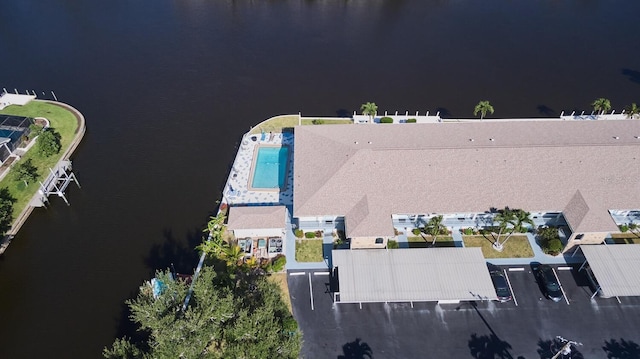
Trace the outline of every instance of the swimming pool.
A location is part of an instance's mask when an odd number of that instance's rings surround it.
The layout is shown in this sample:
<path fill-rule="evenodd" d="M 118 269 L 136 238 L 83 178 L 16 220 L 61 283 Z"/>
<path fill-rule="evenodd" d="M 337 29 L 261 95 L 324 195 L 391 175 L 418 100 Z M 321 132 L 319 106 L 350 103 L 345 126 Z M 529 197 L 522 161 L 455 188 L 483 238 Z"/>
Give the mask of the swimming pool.
<path fill-rule="evenodd" d="M 257 147 L 254 158 L 252 175 L 250 181 L 251 189 L 274 190 L 283 189 L 285 184 L 289 152 L 288 146 L 269 146 L 261 145 Z"/>

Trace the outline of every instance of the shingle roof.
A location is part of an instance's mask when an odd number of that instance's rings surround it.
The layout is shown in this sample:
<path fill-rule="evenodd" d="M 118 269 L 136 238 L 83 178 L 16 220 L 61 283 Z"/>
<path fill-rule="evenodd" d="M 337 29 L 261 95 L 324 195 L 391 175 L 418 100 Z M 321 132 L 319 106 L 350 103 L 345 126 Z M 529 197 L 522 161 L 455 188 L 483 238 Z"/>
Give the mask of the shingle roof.
<path fill-rule="evenodd" d="M 617 231 L 617 227 L 609 214 L 608 209 L 640 209 L 640 121 L 628 120 L 609 121 L 560 121 L 361 125 L 302 126 L 295 128 L 294 189 L 294 213 L 295 217 L 334 215 L 344 215 L 354 210 L 367 215 L 354 225 L 358 229 L 349 236 L 377 236 L 381 225 L 391 226 L 390 214 L 433 213 L 474 213 L 507 206 L 532 211 L 576 211 L 568 220 L 574 232 L 594 232 Z M 367 208 L 354 208 L 366 196 Z M 379 222 L 381 218 L 388 218 L 385 224 Z"/>
<path fill-rule="evenodd" d="M 617 245 L 582 245 L 580 246 L 604 295 L 607 296 L 640 296 L 640 245 L 636 244 L 621 244 Z"/>
<path fill-rule="evenodd" d="M 338 268 L 340 302 L 398 302 L 452 300 L 496 300 L 496 293 L 480 248 L 416 248 L 387 250 L 374 249 L 352 250 L 332 250 L 333 265 Z"/>
<path fill-rule="evenodd" d="M 227 228 L 232 230 L 237 229 L 258 229 L 285 228 L 286 206 L 230 206 Z"/>

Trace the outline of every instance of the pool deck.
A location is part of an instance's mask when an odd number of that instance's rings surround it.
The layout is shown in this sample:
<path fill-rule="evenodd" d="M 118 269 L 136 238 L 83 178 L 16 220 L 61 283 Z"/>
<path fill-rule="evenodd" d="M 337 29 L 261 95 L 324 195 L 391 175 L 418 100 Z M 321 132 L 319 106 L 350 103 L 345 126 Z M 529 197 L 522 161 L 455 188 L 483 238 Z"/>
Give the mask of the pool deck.
<path fill-rule="evenodd" d="M 223 202 L 232 205 L 292 205 L 293 201 L 293 148 L 294 138 L 292 133 L 275 133 L 271 135 L 266 133 L 264 137 L 260 134 L 245 134 L 242 139 L 228 178 L 223 191 Z M 249 185 L 256 147 L 260 145 L 284 145 L 289 146 L 289 158 L 284 191 L 264 190 L 252 190 Z M 250 138 L 256 137 L 255 141 Z"/>

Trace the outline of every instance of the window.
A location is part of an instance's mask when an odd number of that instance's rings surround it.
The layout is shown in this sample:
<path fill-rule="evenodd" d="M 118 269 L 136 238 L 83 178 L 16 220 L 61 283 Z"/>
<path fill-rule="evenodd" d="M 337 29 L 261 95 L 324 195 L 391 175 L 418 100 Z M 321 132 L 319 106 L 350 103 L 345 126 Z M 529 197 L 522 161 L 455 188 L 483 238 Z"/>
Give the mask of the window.
<path fill-rule="evenodd" d="M 375 239 L 375 243 L 378 244 L 382 244 L 384 242 L 383 238 L 378 237 L 378 238 Z"/>

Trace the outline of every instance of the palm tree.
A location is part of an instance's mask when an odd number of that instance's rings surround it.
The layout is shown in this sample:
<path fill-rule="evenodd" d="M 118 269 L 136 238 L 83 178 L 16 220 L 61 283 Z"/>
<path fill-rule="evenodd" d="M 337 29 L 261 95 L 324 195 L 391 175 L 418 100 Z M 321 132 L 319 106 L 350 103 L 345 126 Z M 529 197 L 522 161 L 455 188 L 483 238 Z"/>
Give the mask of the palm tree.
<path fill-rule="evenodd" d="M 635 104 L 637 103 L 632 103 L 632 104 L 626 107 L 625 110 L 627 117 L 628 118 L 632 119 L 638 115 L 639 113 L 640 115 L 640 108 Z"/>
<path fill-rule="evenodd" d="M 492 114 L 494 113 L 494 109 L 493 107 L 488 100 L 484 100 L 486 101 L 481 101 L 475 106 L 473 114 L 476 115 L 479 113 L 481 114 L 481 120 L 486 116 L 487 112 L 488 112 Z"/>
<path fill-rule="evenodd" d="M 436 240 L 438 235 L 442 233 L 446 228 L 447 227 L 443 225 L 443 217 L 444 216 L 440 215 L 431 218 L 425 227 L 425 232 L 433 237 L 432 246 L 435 245 Z"/>
<path fill-rule="evenodd" d="M 499 213 L 494 216 L 494 222 L 498 222 L 498 226 L 499 230 L 496 240 L 493 244 L 493 248 L 498 251 L 502 251 L 504 243 L 508 240 L 510 236 L 508 236 L 502 243 L 500 240 L 501 235 L 510 227 L 514 227 L 516 222 L 515 215 L 513 211 L 509 207 L 505 207 L 504 209 L 499 211 Z"/>
<path fill-rule="evenodd" d="M 208 234 L 206 240 L 195 248 L 204 254 L 216 256 L 217 257 L 221 255 L 223 251 L 223 246 L 224 242 L 223 239 L 224 223 L 226 216 L 222 213 L 220 213 L 216 216 L 211 216 L 206 228 L 202 231 Z"/>
<path fill-rule="evenodd" d="M 515 223 L 514 226 L 514 230 L 513 232 L 519 233 L 523 233 L 524 231 L 523 224 L 528 224 L 533 227 L 535 225 L 533 221 L 530 217 L 530 213 L 525 211 L 521 209 L 515 209 L 513 211 Z"/>
<path fill-rule="evenodd" d="M 226 262 L 228 267 L 230 267 L 233 265 L 237 265 L 244 256 L 244 253 L 241 247 L 237 245 L 229 245 L 224 247 L 222 254 Z"/>
<path fill-rule="evenodd" d="M 607 112 L 611 109 L 611 104 L 609 100 L 605 98 L 598 98 L 591 104 L 594 110 L 597 114 L 597 116 L 601 115 Z"/>
<path fill-rule="evenodd" d="M 371 102 L 368 102 L 361 105 L 361 110 L 364 115 L 368 115 L 371 123 L 373 122 L 373 116 L 375 116 L 377 112 L 378 107 L 375 103 Z"/>

